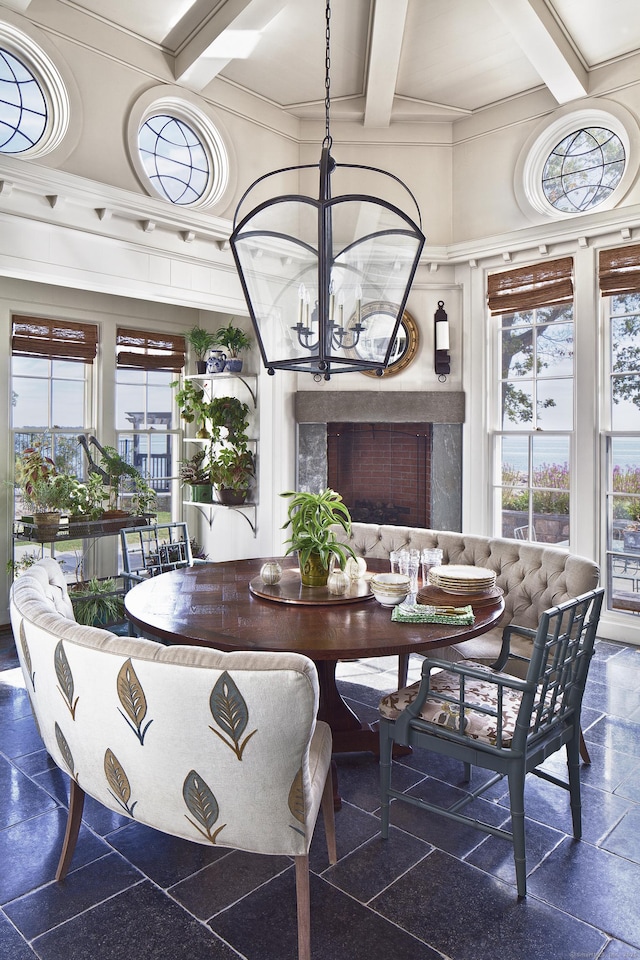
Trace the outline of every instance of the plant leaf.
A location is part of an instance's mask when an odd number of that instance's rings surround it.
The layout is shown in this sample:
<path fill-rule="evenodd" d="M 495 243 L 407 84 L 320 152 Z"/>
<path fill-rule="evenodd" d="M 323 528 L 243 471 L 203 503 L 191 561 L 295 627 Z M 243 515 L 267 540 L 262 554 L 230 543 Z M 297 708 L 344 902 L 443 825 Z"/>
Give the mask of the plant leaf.
<path fill-rule="evenodd" d="M 104 759 L 104 769 L 105 775 L 113 796 L 116 800 L 127 812 L 131 816 L 133 816 L 133 810 L 137 802 L 129 806 L 129 802 L 131 797 L 131 787 L 127 776 L 123 768 L 112 751 L 107 747 Z"/>
<path fill-rule="evenodd" d="M 73 719 L 75 719 L 75 712 L 78 700 L 74 702 L 73 698 L 74 694 L 74 684 L 73 677 L 63 645 L 62 639 L 60 640 L 55 648 L 54 657 L 55 670 L 59 685 L 60 691 L 71 713 Z"/>
<path fill-rule="evenodd" d="M 132 726 L 142 745 L 144 740 L 144 735 L 149 727 L 149 723 L 142 732 L 142 724 L 147 712 L 147 703 L 144 691 L 137 676 L 130 658 L 122 665 L 117 678 L 117 690 L 119 699 L 127 716 L 131 720 L 130 726 Z"/>
<path fill-rule="evenodd" d="M 183 796 L 186 806 L 197 822 L 196 828 L 213 843 L 222 827 L 213 833 L 213 827 L 219 816 L 219 807 L 216 799 L 211 789 L 195 770 L 191 770 L 185 779 L 183 786 Z M 197 824 L 205 829 L 200 829 Z"/>
<path fill-rule="evenodd" d="M 291 812 L 297 821 L 303 824 L 305 823 L 305 815 L 303 785 L 303 773 L 302 768 L 300 768 L 291 785 L 288 798 L 288 805 Z"/>
<path fill-rule="evenodd" d="M 24 627 L 24 621 L 21 621 L 20 628 L 20 641 L 26 668 L 32 684 L 33 689 L 35 690 L 35 673 L 33 672 L 30 652 L 26 638 L 26 635 Z"/>
<path fill-rule="evenodd" d="M 248 723 L 249 717 L 247 705 L 238 688 L 228 672 L 224 671 L 219 678 L 211 692 L 210 699 L 210 708 L 214 720 L 233 742 L 232 748 L 240 760 L 247 741 L 256 731 L 249 734 L 241 748 L 239 743 Z"/>
<path fill-rule="evenodd" d="M 64 761 L 68 768 L 72 777 L 75 778 L 74 763 L 73 756 L 67 741 L 62 731 L 57 722 L 55 724 L 55 732 L 56 740 Z"/>

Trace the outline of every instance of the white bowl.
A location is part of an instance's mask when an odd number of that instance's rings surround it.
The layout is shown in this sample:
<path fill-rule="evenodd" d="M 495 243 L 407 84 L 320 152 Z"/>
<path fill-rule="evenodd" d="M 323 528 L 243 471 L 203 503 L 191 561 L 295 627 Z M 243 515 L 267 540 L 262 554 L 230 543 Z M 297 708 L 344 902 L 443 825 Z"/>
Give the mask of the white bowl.
<path fill-rule="evenodd" d="M 409 577 L 400 574 L 390 573 L 384 573 L 382 574 L 377 574 L 371 579 L 370 584 L 371 590 L 375 598 L 381 605 L 388 606 L 393 606 L 405 600 L 410 591 L 410 582 Z"/>

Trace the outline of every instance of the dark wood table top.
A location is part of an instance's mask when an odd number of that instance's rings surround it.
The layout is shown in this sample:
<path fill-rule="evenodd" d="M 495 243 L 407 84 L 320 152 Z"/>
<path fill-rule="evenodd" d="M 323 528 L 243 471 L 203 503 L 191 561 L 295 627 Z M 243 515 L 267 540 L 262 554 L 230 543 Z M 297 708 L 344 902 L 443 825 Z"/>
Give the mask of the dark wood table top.
<path fill-rule="evenodd" d="M 391 622 L 391 608 L 382 606 L 373 598 L 352 602 L 316 605 L 280 603 L 257 596 L 249 590 L 249 582 L 259 574 L 264 558 L 197 565 L 165 573 L 136 585 L 124 596 L 127 616 L 143 633 L 169 642 L 210 646 L 223 650 L 254 649 L 303 653 L 317 662 L 429 651 L 483 634 L 498 622 L 504 610 L 504 604 L 476 610 L 476 622 L 471 626 Z M 388 570 L 388 563 L 372 560 L 367 566 L 372 570 Z M 295 560 L 280 560 L 284 570 L 296 568 Z"/>

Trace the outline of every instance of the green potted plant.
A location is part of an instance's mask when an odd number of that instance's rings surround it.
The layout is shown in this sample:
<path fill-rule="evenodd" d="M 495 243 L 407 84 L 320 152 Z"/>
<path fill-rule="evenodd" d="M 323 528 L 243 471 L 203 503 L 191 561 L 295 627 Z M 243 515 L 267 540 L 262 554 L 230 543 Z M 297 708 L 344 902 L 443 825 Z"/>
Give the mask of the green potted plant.
<path fill-rule="evenodd" d="M 331 558 L 336 559 L 342 569 L 348 556 L 355 557 L 354 551 L 346 544 L 339 542 L 333 527 L 339 525 L 349 536 L 351 529 L 351 517 L 348 509 L 337 492 L 328 488 L 318 493 L 289 491 L 280 495 L 290 498 L 286 524 L 282 528 L 291 527 L 291 537 L 285 542 L 289 544 L 285 556 L 297 551 L 303 586 L 326 586 Z"/>
<path fill-rule="evenodd" d="M 240 328 L 233 325 L 233 318 L 230 318 L 228 325 L 219 328 L 215 334 L 215 344 L 226 349 L 228 358 L 225 365 L 225 371 L 230 372 L 240 372 L 242 369 L 243 362 L 239 355 L 242 350 L 248 349 L 251 345 L 251 338 Z"/>
<path fill-rule="evenodd" d="M 208 405 L 208 422 L 210 426 L 209 434 L 214 443 L 226 442 L 235 446 L 245 448 L 248 439 L 247 432 L 249 424 L 248 418 L 249 408 L 247 404 L 234 397 L 226 396 L 212 398 Z"/>
<path fill-rule="evenodd" d="M 210 414 L 210 402 L 207 398 L 203 389 L 200 385 L 190 380 L 185 380 L 180 388 L 180 381 L 172 381 L 171 386 L 177 389 L 175 397 L 180 410 L 180 416 L 185 422 L 194 424 L 196 438 L 207 439 L 211 436 L 206 424 Z"/>
<path fill-rule="evenodd" d="M 140 481 L 144 482 L 138 470 L 122 458 L 113 446 L 104 446 L 101 455 L 101 465 L 108 475 L 109 479 L 109 495 L 106 516 L 119 517 L 128 515 L 129 511 L 121 509 L 120 498 L 127 477 L 134 488 Z"/>
<path fill-rule="evenodd" d="M 196 356 L 196 370 L 198 374 L 205 374 L 207 371 L 207 355 L 209 351 L 215 344 L 215 338 L 213 334 L 203 328 L 196 325 L 186 334 L 186 338 L 189 344 Z"/>
<path fill-rule="evenodd" d="M 211 464 L 211 478 L 216 488 L 218 500 L 227 505 L 240 505 L 246 501 L 255 472 L 255 463 L 253 455 L 250 450 L 232 445 L 228 445 L 219 450 Z"/>
<path fill-rule="evenodd" d="M 108 499 L 109 493 L 103 485 L 100 475 L 96 473 L 90 473 L 86 482 L 81 482 L 74 477 L 69 496 L 68 509 L 70 522 L 96 521 L 102 516 L 104 502 Z"/>
<path fill-rule="evenodd" d="M 70 474 L 58 473 L 52 459 L 42 453 L 41 447 L 37 444 L 32 447 L 26 448 L 16 462 L 16 484 L 20 490 L 24 506 L 29 511 L 34 523 L 40 530 L 54 531 L 59 524 L 61 513 L 68 509 L 75 480 Z"/>
<path fill-rule="evenodd" d="M 212 493 L 213 489 L 210 467 L 206 461 L 207 450 L 203 447 L 191 457 L 181 462 L 179 473 L 182 483 L 190 488 L 190 498 L 192 502 L 211 503 L 213 499 Z"/>
<path fill-rule="evenodd" d="M 121 590 L 119 590 L 116 581 L 112 578 L 101 579 L 93 577 L 87 581 L 81 581 L 71 586 L 69 592 L 74 609 L 76 621 L 81 624 L 104 627 L 123 621 L 124 617 L 124 604 Z"/>

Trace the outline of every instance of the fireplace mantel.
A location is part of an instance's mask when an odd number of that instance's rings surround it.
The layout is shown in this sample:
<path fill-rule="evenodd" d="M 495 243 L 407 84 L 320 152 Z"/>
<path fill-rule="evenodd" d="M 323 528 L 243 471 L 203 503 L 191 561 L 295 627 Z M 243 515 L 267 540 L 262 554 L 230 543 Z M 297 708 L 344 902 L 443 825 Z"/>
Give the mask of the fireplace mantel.
<path fill-rule="evenodd" d="M 298 391 L 295 396 L 295 417 L 297 423 L 312 423 L 345 422 L 390 423 L 417 422 L 449 424 L 465 423 L 465 394 L 461 391 L 391 391 L 377 392 L 364 391 Z"/>

